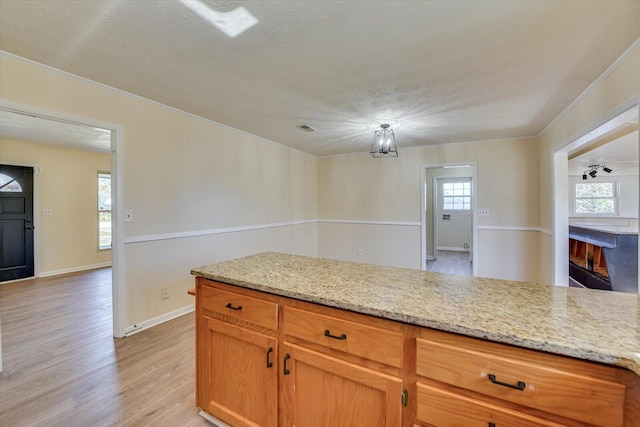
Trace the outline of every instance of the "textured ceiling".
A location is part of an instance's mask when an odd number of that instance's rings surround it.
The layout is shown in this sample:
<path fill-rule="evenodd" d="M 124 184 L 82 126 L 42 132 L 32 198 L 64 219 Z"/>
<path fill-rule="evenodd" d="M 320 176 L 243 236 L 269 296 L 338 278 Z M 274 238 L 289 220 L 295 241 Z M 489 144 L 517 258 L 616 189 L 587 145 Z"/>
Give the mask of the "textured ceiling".
<path fill-rule="evenodd" d="M 541 131 L 640 37 L 640 0 L 625 1 L 230 1 L 192 0 L 133 1 L 0 0 L 0 50 L 82 76 L 317 155 L 367 151 L 374 128 L 385 122 L 392 124 L 399 147 L 502 138 L 534 136 Z M 214 24 L 226 19 L 219 13 L 235 11 L 243 6 L 258 22 L 235 37 L 229 37 Z M 193 11 L 205 9 L 217 12 L 213 22 Z M 318 129 L 307 133 L 298 128 L 304 123 Z"/>
<path fill-rule="evenodd" d="M 104 153 L 111 153 L 111 132 L 107 130 L 81 125 L 53 120 L 0 109 L 0 138 L 23 141 L 47 145 L 61 146 L 66 148 L 87 150 Z"/>

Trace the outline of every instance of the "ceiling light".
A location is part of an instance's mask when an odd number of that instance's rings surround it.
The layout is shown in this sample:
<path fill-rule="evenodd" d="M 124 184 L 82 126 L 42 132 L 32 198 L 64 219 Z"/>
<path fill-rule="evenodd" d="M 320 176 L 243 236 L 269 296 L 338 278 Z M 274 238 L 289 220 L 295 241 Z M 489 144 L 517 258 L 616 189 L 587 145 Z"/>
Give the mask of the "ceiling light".
<path fill-rule="evenodd" d="M 187 7 L 207 21 L 230 38 L 234 38 L 259 22 L 252 14 L 243 7 L 239 7 L 229 12 L 219 12 L 212 9 L 200 0 L 179 0 L 183 5 Z"/>
<path fill-rule="evenodd" d="M 370 154 L 375 158 L 390 157 L 398 157 L 397 148 L 393 131 L 388 124 L 379 125 L 381 129 L 374 132 L 374 135 L 370 150 Z"/>
<path fill-rule="evenodd" d="M 583 180 L 587 180 L 587 174 L 593 178 L 596 178 L 598 170 L 600 169 L 605 172 L 610 174 L 613 170 L 609 168 L 604 165 L 599 165 L 595 164 L 593 165 L 589 165 L 587 170 L 582 173 Z"/>

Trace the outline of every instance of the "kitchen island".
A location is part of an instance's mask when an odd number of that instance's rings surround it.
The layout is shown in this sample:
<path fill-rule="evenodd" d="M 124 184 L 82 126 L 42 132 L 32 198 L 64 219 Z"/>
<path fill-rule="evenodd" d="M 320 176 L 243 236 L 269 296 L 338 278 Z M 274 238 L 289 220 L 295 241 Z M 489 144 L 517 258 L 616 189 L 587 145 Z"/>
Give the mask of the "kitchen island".
<path fill-rule="evenodd" d="M 448 425 L 452 412 L 458 412 L 459 423 L 474 422 L 528 425 L 637 425 L 640 421 L 640 316 L 638 295 L 461 276 L 274 253 L 266 253 L 193 269 L 191 273 L 197 277 L 196 295 L 198 356 L 198 406 L 233 425 L 299 425 L 305 413 L 341 412 L 338 401 L 307 402 L 302 392 L 326 389 L 355 402 L 362 396 L 381 402 L 379 414 L 370 408 L 358 416 L 360 420 L 372 413 L 388 425 Z M 250 398 L 237 407 L 226 396 L 233 385 L 249 382 L 246 372 L 257 378 L 272 397 L 270 403 L 259 397 L 262 408 L 256 411 Z M 259 359 L 259 364 L 241 363 L 242 369 L 233 368 L 243 357 Z M 257 374 L 261 364 L 268 366 L 267 373 Z M 243 348 L 235 340 L 251 345 Z M 351 425 L 340 415 L 343 425 Z"/>

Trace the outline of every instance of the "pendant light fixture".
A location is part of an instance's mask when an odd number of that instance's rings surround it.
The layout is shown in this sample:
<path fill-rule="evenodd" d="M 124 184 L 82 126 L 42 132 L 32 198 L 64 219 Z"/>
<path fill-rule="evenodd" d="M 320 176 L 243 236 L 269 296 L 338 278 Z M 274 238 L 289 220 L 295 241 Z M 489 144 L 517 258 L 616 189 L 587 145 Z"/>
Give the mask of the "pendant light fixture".
<path fill-rule="evenodd" d="M 370 150 L 370 154 L 375 158 L 390 157 L 398 157 L 397 148 L 393 131 L 388 124 L 379 125 L 381 129 L 374 132 L 374 135 Z"/>

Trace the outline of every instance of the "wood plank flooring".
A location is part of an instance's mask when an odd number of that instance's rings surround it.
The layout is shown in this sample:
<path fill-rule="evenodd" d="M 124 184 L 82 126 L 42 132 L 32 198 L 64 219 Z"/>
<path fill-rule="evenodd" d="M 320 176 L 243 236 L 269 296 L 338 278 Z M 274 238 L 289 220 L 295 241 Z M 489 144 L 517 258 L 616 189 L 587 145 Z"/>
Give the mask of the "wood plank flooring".
<path fill-rule="evenodd" d="M 107 268 L 86 272 L 0 285 L 0 312 L 2 339 L 3 371 L 0 375 L 0 426 L 166 426 L 195 427 L 212 425 L 197 415 L 195 404 L 195 364 L 194 337 L 195 317 L 193 313 L 181 317 L 126 338 L 115 340 L 112 335 L 111 270 Z"/>
<path fill-rule="evenodd" d="M 428 260 L 426 268 L 429 271 L 461 275 L 472 276 L 472 265 L 469 252 L 438 250 L 438 260 Z"/>

